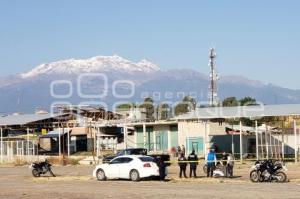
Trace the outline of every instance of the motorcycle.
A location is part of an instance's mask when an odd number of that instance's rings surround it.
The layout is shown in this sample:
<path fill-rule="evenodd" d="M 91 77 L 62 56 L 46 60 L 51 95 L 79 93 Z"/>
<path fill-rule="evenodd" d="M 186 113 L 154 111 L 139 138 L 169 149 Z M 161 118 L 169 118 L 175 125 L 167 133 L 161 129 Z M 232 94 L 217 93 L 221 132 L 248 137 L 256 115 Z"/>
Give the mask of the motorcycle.
<path fill-rule="evenodd" d="M 55 177 L 55 176 L 51 168 L 52 166 L 48 161 L 48 160 L 43 161 L 45 162 L 35 162 L 30 165 L 30 168 L 32 172 L 32 175 L 35 177 L 40 177 L 40 175 L 45 174 L 48 172 L 54 177 Z"/>
<path fill-rule="evenodd" d="M 253 182 L 262 182 L 266 181 L 270 182 L 274 181 L 279 182 L 285 182 L 287 179 L 287 177 L 284 171 L 287 171 L 287 169 L 283 162 L 279 161 L 265 160 L 258 160 L 260 161 L 256 161 L 254 166 L 252 166 L 250 174 L 250 180 Z"/>

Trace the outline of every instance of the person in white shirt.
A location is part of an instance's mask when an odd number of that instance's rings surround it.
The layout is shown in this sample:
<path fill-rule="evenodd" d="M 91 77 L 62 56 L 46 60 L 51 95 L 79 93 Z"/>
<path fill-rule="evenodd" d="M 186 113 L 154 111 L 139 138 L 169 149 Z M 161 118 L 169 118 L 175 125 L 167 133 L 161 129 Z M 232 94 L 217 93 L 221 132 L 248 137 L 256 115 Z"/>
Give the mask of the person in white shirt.
<path fill-rule="evenodd" d="M 227 173 L 229 177 L 233 177 L 233 173 L 234 161 L 234 157 L 232 153 L 232 152 L 231 150 L 228 154 L 227 159 Z"/>

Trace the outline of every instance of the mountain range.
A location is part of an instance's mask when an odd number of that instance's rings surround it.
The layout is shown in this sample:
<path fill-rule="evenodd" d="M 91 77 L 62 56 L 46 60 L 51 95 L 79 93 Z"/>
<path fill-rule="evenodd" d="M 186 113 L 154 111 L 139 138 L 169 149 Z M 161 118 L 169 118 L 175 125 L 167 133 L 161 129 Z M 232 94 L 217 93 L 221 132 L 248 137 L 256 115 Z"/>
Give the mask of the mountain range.
<path fill-rule="evenodd" d="M 36 107 L 40 107 L 44 109 L 48 110 L 55 104 L 69 103 L 72 104 L 96 104 L 105 105 L 107 109 L 112 110 L 116 103 L 135 102 L 142 102 L 145 97 L 150 96 L 158 103 L 164 101 L 174 105 L 181 100 L 186 95 L 190 95 L 203 103 L 206 103 L 208 94 L 209 76 L 193 69 L 180 69 L 164 70 L 155 64 L 147 60 L 142 60 L 138 62 L 134 62 L 116 55 L 111 56 L 98 56 L 87 59 L 71 59 L 42 64 L 25 73 L 17 74 L 4 77 L 0 77 L 0 113 L 27 112 L 33 112 Z M 269 84 L 239 76 L 220 76 L 218 83 L 218 95 L 220 99 L 233 96 L 239 98 L 250 96 L 265 104 L 300 103 L 300 90 L 295 90 Z"/>

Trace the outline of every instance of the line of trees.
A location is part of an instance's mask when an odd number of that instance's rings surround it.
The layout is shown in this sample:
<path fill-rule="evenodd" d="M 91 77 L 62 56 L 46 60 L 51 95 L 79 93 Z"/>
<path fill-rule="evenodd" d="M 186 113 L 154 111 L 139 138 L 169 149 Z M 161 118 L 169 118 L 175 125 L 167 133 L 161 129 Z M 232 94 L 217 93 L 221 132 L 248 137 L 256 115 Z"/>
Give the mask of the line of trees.
<path fill-rule="evenodd" d="M 173 108 L 170 104 L 163 102 L 155 106 L 153 99 L 147 96 L 141 104 L 127 103 L 118 105 L 116 109 L 117 111 L 124 110 L 129 110 L 133 108 L 140 108 L 144 110 L 145 110 L 146 118 L 152 120 L 156 118 L 163 120 L 165 120 L 171 117 L 172 109 Z M 174 108 L 174 112 L 175 116 L 189 112 L 193 110 L 195 110 L 196 106 L 197 103 L 195 99 L 189 96 L 185 96 L 182 101 L 177 104 Z"/>
<path fill-rule="evenodd" d="M 174 106 L 165 102 L 162 102 L 155 106 L 153 99 L 149 97 L 145 98 L 143 102 L 140 104 L 129 103 L 121 104 L 117 107 L 117 111 L 120 110 L 129 110 L 133 108 L 141 108 L 145 110 L 146 115 L 146 119 L 152 120 L 156 119 L 165 120 L 169 119 L 171 117 L 176 116 L 187 113 L 196 109 L 198 105 L 196 99 L 189 96 L 185 96 L 182 101 L 178 103 Z M 251 97 L 245 97 L 238 100 L 235 96 L 226 98 L 219 104 L 217 106 L 229 107 L 240 106 L 249 106 L 258 105 L 256 99 Z M 267 123 L 275 125 L 278 125 L 287 119 L 284 117 L 264 117 L 257 120 L 259 126 L 263 123 Z M 255 121 L 248 118 L 237 118 L 236 120 L 232 119 L 226 119 L 225 121 L 230 124 L 238 124 L 242 120 L 243 125 L 250 126 L 255 126 Z"/>
<path fill-rule="evenodd" d="M 140 108 L 144 110 L 145 110 L 146 118 L 150 120 L 158 119 L 165 120 L 173 116 L 174 115 L 171 115 L 172 112 L 176 116 L 187 113 L 196 109 L 197 107 L 197 102 L 195 98 L 189 96 L 185 96 L 182 100 L 182 101 L 178 103 L 174 106 L 167 103 L 163 102 L 157 105 L 156 106 L 152 98 L 148 97 L 144 99 L 144 101 L 140 104 L 129 103 L 121 104 L 117 107 L 117 110 L 129 110 L 132 108 Z M 246 106 L 257 105 L 256 99 L 250 97 L 246 97 L 239 99 L 235 97 L 229 97 L 225 99 L 217 106 L 229 107 L 238 106 Z M 250 120 L 246 118 L 242 118 L 243 123 L 245 123 L 245 125 L 253 125 L 253 121 Z M 229 123 L 236 123 L 236 121 L 232 120 L 228 120 Z"/>

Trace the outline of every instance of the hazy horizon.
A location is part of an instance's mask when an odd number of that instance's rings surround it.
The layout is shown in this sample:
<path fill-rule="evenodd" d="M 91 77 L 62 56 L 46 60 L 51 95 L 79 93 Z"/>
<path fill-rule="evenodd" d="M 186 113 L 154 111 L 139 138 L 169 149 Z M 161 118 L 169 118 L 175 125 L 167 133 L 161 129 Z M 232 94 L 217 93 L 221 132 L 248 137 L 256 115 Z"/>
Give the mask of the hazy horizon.
<path fill-rule="evenodd" d="M 295 0 L 287 2 L 277 1 L 263 1 L 240 2 L 228 1 L 224 2 L 198 1 L 191 1 L 187 3 L 175 1 L 153 1 L 149 2 L 133 1 L 128 2 L 114 1 L 88 1 L 90 2 L 59 1 L 43 2 L 31 0 L 24 2 L 16 2 L 8 1 L 0 3 L 0 21 L 2 28 L 0 35 L 0 53 L 3 57 L 0 61 L 0 70 L 1 76 L 26 72 L 40 64 L 72 58 L 86 58 L 101 55 L 111 55 L 115 54 L 135 62 L 145 58 L 164 69 L 187 68 L 195 69 L 205 74 L 209 74 L 208 59 L 208 51 L 211 46 L 215 47 L 218 55 L 217 60 L 217 70 L 221 76 L 236 75 L 293 89 L 300 89 L 300 83 L 298 77 L 299 69 L 298 64 L 300 36 L 300 28 L 298 24 L 300 17 L 298 10 L 300 2 Z"/>

